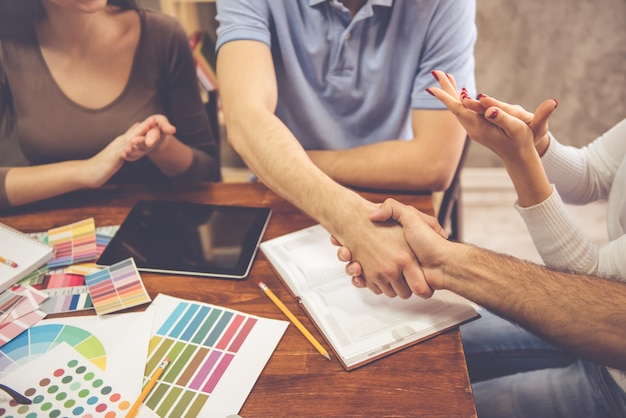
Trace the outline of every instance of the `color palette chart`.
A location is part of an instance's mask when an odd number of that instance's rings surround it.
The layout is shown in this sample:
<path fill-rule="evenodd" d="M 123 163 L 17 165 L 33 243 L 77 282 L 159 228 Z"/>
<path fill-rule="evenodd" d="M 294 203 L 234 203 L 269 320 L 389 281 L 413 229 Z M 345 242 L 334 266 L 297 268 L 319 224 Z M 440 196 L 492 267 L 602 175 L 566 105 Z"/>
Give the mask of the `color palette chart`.
<path fill-rule="evenodd" d="M 149 302 L 151 299 L 144 286 L 133 259 L 129 258 L 113 265 L 91 274 L 85 276 L 85 283 L 89 290 L 94 307 L 99 315 L 114 312 Z"/>
<path fill-rule="evenodd" d="M 12 371 L 36 358 L 45 354 L 50 350 L 62 343 L 68 344 L 80 354 L 102 370 L 106 369 L 106 351 L 101 341 L 90 332 L 82 328 L 70 325 L 54 324 L 46 324 L 32 327 L 26 332 L 20 335 L 4 346 L 0 352 L 0 368 L 4 371 Z"/>
<path fill-rule="evenodd" d="M 144 374 L 146 380 L 152 375 L 163 358 L 168 357 L 171 362 L 143 404 L 162 417 L 227 416 L 238 412 L 287 327 L 287 322 L 258 317 L 221 307 L 179 299 L 159 294 L 147 310 L 155 313 L 155 332 L 150 341 L 148 358 Z"/>
<path fill-rule="evenodd" d="M 90 362 L 98 369 L 107 373 L 112 384 L 122 392 L 132 397 L 138 396 L 141 390 L 145 361 L 147 357 L 149 339 L 152 333 L 153 314 L 146 312 L 135 312 L 123 314 L 100 317 L 94 315 L 51 319 L 45 319 L 0 348 L 0 381 L 8 385 L 7 376 L 12 375 L 40 357 L 46 357 L 51 365 L 62 366 L 62 361 L 49 355 L 58 345 L 65 344 L 71 347 L 75 353 Z"/>
<path fill-rule="evenodd" d="M 94 219 L 91 218 L 60 227 L 48 230 L 48 244 L 55 248 L 55 257 L 47 265 L 52 268 L 55 267 L 65 266 L 77 263 L 93 261 L 97 258 L 96 232 Z"/>
<path fill-rule="evenodd" d="M 25 417 L 29 418 L 42 417 L 95 417 L 112 418 L 123 417 L 130 407 L 132 398 L 116 389 L 109 381 L 106 374 L 67 344 L 63 343 L 34 360 L 21 367 L 2 381 L 19 391 L 32 400 L 32 405 L 21 405 L 13 400 L 7 398 L 0 400 L 0 417 Z"/>

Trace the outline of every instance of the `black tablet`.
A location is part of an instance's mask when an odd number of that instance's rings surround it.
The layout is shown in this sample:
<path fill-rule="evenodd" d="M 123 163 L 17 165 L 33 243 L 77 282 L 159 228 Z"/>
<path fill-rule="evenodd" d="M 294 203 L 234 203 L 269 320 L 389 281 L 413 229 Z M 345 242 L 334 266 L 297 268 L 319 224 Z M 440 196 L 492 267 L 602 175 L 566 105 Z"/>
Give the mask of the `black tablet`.
<path fill-rule="evenodd" d="M 132 256 L 140 271 L 241 279 L 247 276 L 272 212 L 269 208 L 213 205 L 176 201 L 139 201 L 132 209 L 97 261 L 98 265 L 109 266 Z"/>

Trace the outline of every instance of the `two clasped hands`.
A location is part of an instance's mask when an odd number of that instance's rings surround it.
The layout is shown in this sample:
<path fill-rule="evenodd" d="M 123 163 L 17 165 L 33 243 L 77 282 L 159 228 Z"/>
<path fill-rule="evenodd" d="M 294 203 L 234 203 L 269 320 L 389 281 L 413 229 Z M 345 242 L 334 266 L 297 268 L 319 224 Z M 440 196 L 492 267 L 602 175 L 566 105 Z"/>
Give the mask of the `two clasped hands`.
<path fill-rule="evenodd" d="M 514 182 L 520 205 L 525 206 L 537 203 L 549 196 L 551 189 L 539 192 L 531 186 L 527 187 L 522 184 L 532 185 L 532 178 L 516 183 L 515 176 L 528 176 L 528 165 L 540 164 L 540 157 L 549 146 L 548 120 L 558 103 L 553 98 L 540 104 L 533 114 L 516 105 L 511 105 L 481 94 L 477 99 L 470 98 L 465 89 L 459 90 L 452 75 L 439 71 L 432 71 L 433 76 L 441 86 L 427 89 L 429 93 L 438 98 L 462 123 L 471 139 L 489 148 L 500 157 Z M 447 240 L 447 233 L 434 217 L 422 213 L 413 207 L 402 204 L 392 199 L 388 199 L 370 214 L 370 220 L 391 227 L 401 225 L 404 237 L 414 254 L 414 260 L 402 260 L 407 263 L 417 263 L 419 268 L 410 270 L 411 274 L 368 277 L 357 260 L 353 260 L 350 249 L 343 246 L 333 236 L 332 243 L 339 246 L 338 259 L 347 263 L 346 271 L 352 278 L 353 285 L 359 288 L 367 287 L 376 294 L 384 294 L 390 297 L 408 298 L 413 294 L 426 298 L 431 297 L 434 291 L 448 288 L 447 284 L 451 277 L 447 270 L 448 257 L 458 244 Z"/>

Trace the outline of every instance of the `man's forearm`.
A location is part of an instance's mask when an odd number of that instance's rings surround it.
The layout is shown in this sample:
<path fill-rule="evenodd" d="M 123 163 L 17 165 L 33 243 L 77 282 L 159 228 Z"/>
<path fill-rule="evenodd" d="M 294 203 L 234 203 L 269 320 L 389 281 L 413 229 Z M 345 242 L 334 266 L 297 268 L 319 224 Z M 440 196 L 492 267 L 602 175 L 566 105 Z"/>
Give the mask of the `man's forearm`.
<path fill-rule="evenodd" d="M 558 346 L 568 349 L 584 358 L 609 366 L 626 370 L 626 283 L 586 276 L 552 271 L 544 267 L 468 245 L 454 243 L 444 268 L 445 287 L 524 327 Z"/>
<path fill-rule="evenodd" d="M 441 158 L 426 150 L 422 150 L 415 141 L 391 140 L 344 150 L 320 150 L 307 152 L 311 160 L 324 172 L 339 183 L 354 187 L 390 190 L 431 190 L 436 191 L 445 190 L 449 185 L 455 171 L 459 154 L 454 150 L 450 150 L 451 155 Z M 448 157 L 453 157 L 449 162 Z"/>
<path fill-rule="evenodd" d="M 408 141 L 392 139 L 342 150 L 309 151 L 309 157 L 318 167 L 336 181 L 349 186 L 393 190 L 424 190 L 441 191 L 448 187 L 454 175 L 465 143 L 466 133 L 464 129 L 451 112 L 440 110 L 413 110 L 411 115 L 414 139 Z"/>

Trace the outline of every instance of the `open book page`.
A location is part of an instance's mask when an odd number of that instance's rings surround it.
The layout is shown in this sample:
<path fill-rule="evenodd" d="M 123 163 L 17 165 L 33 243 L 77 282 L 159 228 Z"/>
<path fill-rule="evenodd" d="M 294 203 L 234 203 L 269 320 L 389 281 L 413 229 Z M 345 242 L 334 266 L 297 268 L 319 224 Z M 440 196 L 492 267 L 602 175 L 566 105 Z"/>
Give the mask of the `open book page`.
<path fill-rule="evenodd" d="M 278 238 L 261 243 L 261 249 L 270 260 L 288 286 L 295 295 L 302 297 L 311 289 L 315 288 L 325 282 L 332 282 L 338 278 L 351 280 L 344 272 L 344 264 L 337 260 L 336 255 L 338 247 L 333 246 L 330 241 L 330 234 L 319 224 Z"/>
<path fill-rule="evenodd" d="M 366 289 L 358 289 L 352 286 L 350 278 L 345 272 L 345 264 L 336 258 L 337 248 L 330 243 L 328 232 L 318 225 L 262 243 L 261 249 L 293 293 L 299 296 L 302 304 L 347 367 L 371 360 L 385 353 L 424 339 L 477 316 L 476 311 L 465 299 L 446 291 L 438 291 L 431 299 L 424 299 L 414 296 L 406 300 L 377 295 Z"/>

